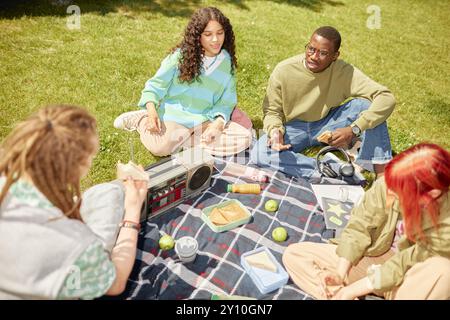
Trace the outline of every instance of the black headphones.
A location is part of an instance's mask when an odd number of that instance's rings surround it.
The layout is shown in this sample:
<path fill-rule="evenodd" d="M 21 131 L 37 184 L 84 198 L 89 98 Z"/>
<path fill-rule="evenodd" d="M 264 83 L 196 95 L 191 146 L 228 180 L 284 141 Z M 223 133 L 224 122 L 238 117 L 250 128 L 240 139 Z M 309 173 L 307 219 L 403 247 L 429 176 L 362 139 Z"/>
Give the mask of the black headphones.
<path fill-rule="evenodd" d="M 333 147 L 328 145 L 319 151 L 316 157 L 317 168 L 318 168 L 320 174 L 332 178 L 336 178 L 340 175 L 347 177 L 352 177 L 355 171 L 354 167 L 351 162 L 349 155 L 341 148 Z M 341 164 L 339 168 L 339 174 L 335 171 L 334 171 L 329 163 L 322 162 L 320 158 L 327 153 L 332 151 L 337 151 L 343 155 L 346 159 L 346 163 Z"/>

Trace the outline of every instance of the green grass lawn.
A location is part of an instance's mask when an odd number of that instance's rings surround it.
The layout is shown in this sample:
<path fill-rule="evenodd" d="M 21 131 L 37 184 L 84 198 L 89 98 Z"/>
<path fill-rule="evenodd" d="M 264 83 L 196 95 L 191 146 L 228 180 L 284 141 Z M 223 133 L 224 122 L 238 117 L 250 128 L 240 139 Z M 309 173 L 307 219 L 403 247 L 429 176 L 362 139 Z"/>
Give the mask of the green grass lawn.
<path fill-rule="evenodd" d="M 84 106 L 97 117 L 101 143 L 101 147 L 89 175 L 83 182 L 84 187 L 114 178 L 117 160 L 127 161 L 130 157 L 130 145 L 134 146 L 136 161 L 147 165 L 157 160 L 144 149 L 137 135 L 114 129 L 111 122 L 122 112 L 135 109 L 145 82 L 157 69 L 170 48 L 177 43 L 190 16 L 196 8 L 211 5 L 219 7 L 231 20 L 236 36 L 239 68 L 237 72 L 239 106 L 250 115 L 257 130 L 263 126 L 261 105 L 269 75 L 278 62 L 302 51 L 313 30 L 322 25 L 334 25 L 342 34 L 341 58 L 355 65 L 372 78 L 390 88 L 397 99 L 397 107 L 388 121 L 394 151 L 399 152 L 411 145 L 426 140 L 450 148 L 450 62 L 449 57 L 450 1 L 378 1 L 343 0 L 199 1 L 164 0 L 154 1 L 105 1 L 90 4 L 88 0 L 73 2 L 81 8 L 81 30 L 69 30 L 66 25 L 68 5 L 56 5 L 43 1 L 22 1 L 0 6 L 0 138 L 4 138 L 15 124 L 43 105 L 58 103 L 68 103 Z M 370 4 L 377 4 L 381 10 L 381 29 L 370 29 L 365 25 L 370 14 L 365 11 Z"/>

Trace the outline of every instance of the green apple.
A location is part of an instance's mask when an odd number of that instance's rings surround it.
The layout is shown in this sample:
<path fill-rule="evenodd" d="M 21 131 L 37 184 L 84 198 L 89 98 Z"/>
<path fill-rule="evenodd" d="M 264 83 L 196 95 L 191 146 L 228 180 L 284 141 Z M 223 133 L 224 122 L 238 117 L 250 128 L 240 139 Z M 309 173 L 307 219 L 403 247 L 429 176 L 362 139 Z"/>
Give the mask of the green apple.
<path fill-rule="evenodd" d="M 267 200 L 265 204 L 265 210 L 270 212 L 274 212 L 278 210 L 278 202 L 275 200 Z"/>
<path fill-rule="evenodd" d="M 282 227 L 278 227 L 274 229 L 272 233 L 272 237 L 275 241 L 280 242 L 282 242 L 286 240 L 288 235 L 286 229 Z"/>
<path fill-rule="evenodd" d="M 175 244 L 175 242 L 173 238 L 169 235 L 165 234 L 167 235 L 162 236 L 159 241 L 159 245 L 161 250 L 169 250 L 173 248 Z"/>

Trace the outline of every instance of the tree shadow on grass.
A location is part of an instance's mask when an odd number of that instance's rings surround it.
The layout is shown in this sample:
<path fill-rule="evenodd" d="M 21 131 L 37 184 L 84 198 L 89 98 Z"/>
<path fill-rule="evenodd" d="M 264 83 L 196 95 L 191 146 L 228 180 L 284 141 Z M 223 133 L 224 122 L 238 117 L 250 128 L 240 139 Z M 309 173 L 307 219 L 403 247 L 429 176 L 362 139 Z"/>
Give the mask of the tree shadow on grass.
<path fill-rule="evenodd" d="M 324 5 L 327 5 L 335 7 L 338 6 L 342 6 L 346 5 L 343 2 L 335 0 L 269 0 L 269 1 L 282 4 L 284 3 L 293 6 L 298 7 L 302 7 L 316 12 L 320 12 L 323 9 Z"/>
<path fill-rule="evenodd" d="M 195 10 L 203 5 L 201 0 L 100 0 L 94 1 L 80 0 L 76 1 L 72 0 L 17 0 L 0 3 L 0 19 L 10 19 L 19 18 L 25 16 L 56 16 L 63 17 L 73 13 L 73 11 L 67 12 L 69 5 L 77 5 L 80 9 L 81 14 L 92 13 L 102 15 L 119 12 L 130 18 L 137 14 L 144 12 L 159 13 L 165 16 L 172 17 L 190 17 Z M 305 8 L 317 12 L 321 11 L 324 5 L 339 6 L 344 6 L 343 2 L 336 0 L 267 0 L 272 2 L 281 4 L 284 3 L 292 6 Z M 253 0 L 222 0 L 222 4 L 231 4 L 240 9 L 249 10 L 251 6 L 256 6 Z"/>
<path fill-rule="evenodd" d="M 132 18 L 136 14 L 148 12 L 153 13 L 158 13 L 168 17 L 190 17 L 195 10 L 203 5 L 201 0 L 104 0 L 91 1 L 83 0 L 73 1 L 71 0 L 15 0 L 4 4 L 0 4 L 0 18 L 19 18 L 23 16 L 58 16 L 63 17 L 74 12 L 67 12 L 69 5 L 75 5 L 79 7 L 81 14 L 90 13 L 101 15 L 105 15 L 109 13 L 122 13 L 127 16 Z M 242 9 L 248 9 L 241 0 L 223 0 L 223 3 L 231 3 Z"/>
<path fill-rule="evenodd" d="M 23 16 L 58 16 L 63 17 L 73 13 L 73 11 L 67 12 L 69 5 L 75 5 L 79 7 L 81 14 L 91 13 L 101 15 L 105 15 L 109 13 L 120 12 L 143 12 L 147 11 L 152 12 L 161 12 L 168 16 L 184 16 L 188 15 L 190 11 L 188 6 L 178 4 L 185 1 L 163 1 L 168 3 L 163 6 L 159 3 L 155 1 L 145 1 L 141 0 L 133 1 L 117 1 L 113 0 L 109 1 L 105 0 L 93 1 L 82 1 L 48 0 L 44 1 L 28 0 L 19 0 L 17 1 L 11 1 L 8 3 L 0 5 L 0 17 L 5 18 L 19 18 Z M 190 1 L 194 6 L 199 0 Z"/>

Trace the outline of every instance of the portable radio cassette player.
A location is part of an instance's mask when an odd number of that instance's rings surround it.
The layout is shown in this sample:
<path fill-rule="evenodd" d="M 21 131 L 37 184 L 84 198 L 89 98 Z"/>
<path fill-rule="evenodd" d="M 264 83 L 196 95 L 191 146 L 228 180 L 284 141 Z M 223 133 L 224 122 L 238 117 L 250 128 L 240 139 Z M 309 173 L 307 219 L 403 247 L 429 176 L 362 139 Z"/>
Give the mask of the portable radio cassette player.
<path fill-rule="evenodd" d="M 200 148 L 190 148 L 161 161 L 147 167 L 145 171 L 149 173 L 149 181 L 147 197 L 141 212 L 141 221 L 158 216 L 189 198 L 197 195 L 202 191 L 210 186 L 211 177 L 213 170 L 214 158 Z"/>

